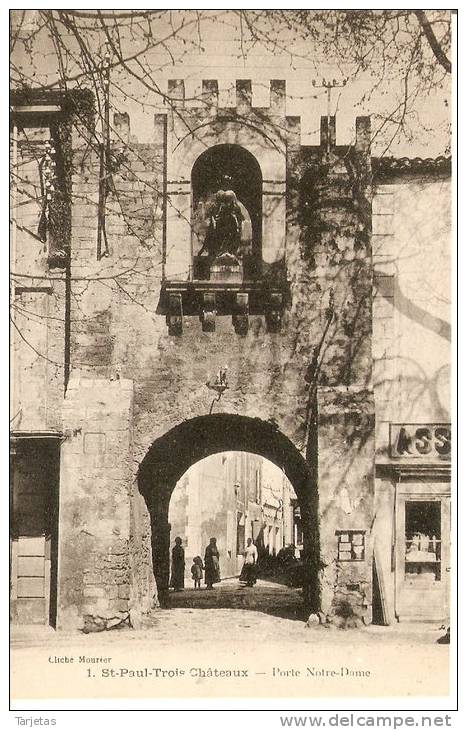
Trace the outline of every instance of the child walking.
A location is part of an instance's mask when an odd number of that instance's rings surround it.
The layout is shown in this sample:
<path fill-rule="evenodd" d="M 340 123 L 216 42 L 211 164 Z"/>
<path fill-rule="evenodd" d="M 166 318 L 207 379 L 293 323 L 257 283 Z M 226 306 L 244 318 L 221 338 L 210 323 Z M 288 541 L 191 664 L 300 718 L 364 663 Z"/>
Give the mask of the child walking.
<path fill-rule="evenodd" d="M 201 589 L 201 579 L 202 581 L 204 567 L 202 559 L 200 556 L 196 556 L 193 560 L 193 565 L 192 563 L 191 570 L 192 576 L 194 583 L 194 589 Z"/>

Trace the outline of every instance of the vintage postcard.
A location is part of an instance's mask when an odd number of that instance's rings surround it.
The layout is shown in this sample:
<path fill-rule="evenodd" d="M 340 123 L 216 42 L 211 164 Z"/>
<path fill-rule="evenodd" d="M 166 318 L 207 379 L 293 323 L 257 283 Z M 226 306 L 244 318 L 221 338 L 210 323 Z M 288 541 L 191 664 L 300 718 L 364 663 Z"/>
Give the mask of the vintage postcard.
<path fill-rule="evenodd" d="M 451 85 L 455 13 L 447 10 L 250 10 L 19 9 L 10 11 L 11 520 L 10 533 L 11 699 L 18 706 L 25 700 L 225 698 L 447 698 L 453 690 L 450 673 L 451 539 Z"/>

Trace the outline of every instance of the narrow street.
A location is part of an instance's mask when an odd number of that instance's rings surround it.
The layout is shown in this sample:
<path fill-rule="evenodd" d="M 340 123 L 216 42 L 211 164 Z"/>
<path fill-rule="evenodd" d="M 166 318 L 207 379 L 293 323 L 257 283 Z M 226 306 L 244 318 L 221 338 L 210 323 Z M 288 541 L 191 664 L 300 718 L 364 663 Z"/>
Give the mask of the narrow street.
<path fill-rule="evenodd" d="M 244 609 L 282 618 L 301 621 L 306 620 L 306 611 L 304 607 L 300 588 L 290 588 L 273 580 L 265 580 L 261 579 L 252 587 L 247 587 L 239 582 L 238 578 L 228 578 L 215 585 L 214 590 L 207 590 L 204 584 L 199 590 L 195 590 L 190 586 L 179 592 L 170 592 L 171 609 Z"/>
<path fill-rule="evenodd" d="M 447 655 L 449 647 L 437 644 L 437 640 L 446 633 L 438 624 L 421 622 L 395 623 L 391 626 L 363 625 L 360 629 L 342 630 L 332 627 L 306 626 L 307 615 L 303 606 L 300 590 L 260 579 L 253 588 L 243 588 L 237 578 L 222 580 L 211 592 L 204 587 L 196 591 L 190 587 L 179 593 L 170 592 L 171 605 L 169 609 L 156 609 L 143 619 L 142 625 L 135 630 L 125 628 L 86 634 L 80 631 L 56 631 L 50 627 L 13 625 L 11 631 L 12 651 L 39 647 L 57 650 L 68 645 L 79 647 L 83 650 L 112 645 L 123 647 L 168 646 L 224 644 L 255 645 L 265 642 L 279 642 L 290 647 L 304 645 L 385 645 L 402 646 L 431 645 Z"/>

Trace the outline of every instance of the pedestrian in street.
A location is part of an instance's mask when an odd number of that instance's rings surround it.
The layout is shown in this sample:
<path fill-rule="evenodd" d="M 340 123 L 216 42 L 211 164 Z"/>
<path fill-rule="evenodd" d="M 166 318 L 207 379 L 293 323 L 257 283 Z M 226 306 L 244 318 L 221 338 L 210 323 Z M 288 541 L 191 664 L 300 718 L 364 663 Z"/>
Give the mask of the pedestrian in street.
<path fill-rule="evenodd" d="M 191 567 L 191 572 L 194 583 L 194 589 L 201 589 L 201 580 L 203 576 L 204 565 L 201 556 L 197 556 L 193 558 L 193 563 Z"/>
<path fill-rule="evenodd" d="M 256 579 L 258 555 L 258 551 L 251 538 L 247 538 L 247 546 L 244 553 L 244 563 L 239 580 L 244 583 L 249 587 L 251 587 L 256 583 Z"/>
<path fill-rule="evenodd" d="M 175 544 L 172 550 L 171 580 L 170 585 L 176 592 L 183 591 L 184 587 L 185 557 L 185 553 L 182 544 L 182 539 L 179 537 L 175 537 Z"/>
<path fill-rule="evenodd" d="M 205 558 L 204 562 L 205 566 L 205 582 L 208 590 L 213 590 L 213 584 L 220 582 L 219 552 L 217 546 L 215 537 L 212 537 L 205 551 Z"/>

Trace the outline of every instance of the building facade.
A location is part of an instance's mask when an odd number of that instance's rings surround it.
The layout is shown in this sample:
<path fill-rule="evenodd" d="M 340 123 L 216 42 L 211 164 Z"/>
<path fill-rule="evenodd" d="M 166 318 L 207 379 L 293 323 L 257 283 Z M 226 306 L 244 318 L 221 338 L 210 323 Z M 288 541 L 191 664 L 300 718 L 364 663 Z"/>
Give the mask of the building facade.
<path fill-rule="evenodd" d="M 182 539 L 185 551 L 185 578 L 191 582 L 191 566 L 194 556 L 202 557 L 211 537 L 216 537 L 220 558 L 220 570 L 222 578 L 238 576 L 242 568 L 247 541 L 250 537 L 259 548 L 264 548 L 271 555 L 276 555 L 283 546 L 292 544 L 292 500 L 295 496 L 290 484 L 279 469 L 259 456 L 243 452 L 229 452 L 210 456 L 190 467 L 177 485 L 172 495 L 169 508 L 169 518 L 171 542 L 179 535 Z"/>
<path fill-rule="evenodd" d="M 450 403 L 450 257 L 451 243 L 450 220 L 450 168 L 447 159 L 381 160 L 375 167 L 375 194 L 373 199 L 374 321 L 373 347 L 376 409 L 375 529 L 375 555 L 381 593 L 381 610 L 385 621 L 423 619 L 443 622 L 449 614 L 450 530 L 450 470 L 451 448 Z"/>
<path fill-rule="evenodd" d="M 153 143 L 140 144 L 132 137 L 127 114 L 115 114 L 112 138 L 97 146 L 93 94 L 79 91 L 65 93 L 17 92 L 12 95 L 12 364 L 12 520 L 11 553 L 12 617 L 16 623 L 49 623 L 60 628 L 138 623 L 143 613 L 168 603 L 171 494 L 189 469 L 206 457 L 230 451 L 253 452 L 281 468 L 296 494 L 295 529 L 300 526 L 305 567 L 304 599 L 312 612 L 322 612 L 329 621 L 350 613 L 368 624 L 374 614 L 383 621 L 447 616 L 449 545 L 449 348 L 448 341 L 449 167 L 447 161 L 372 160 L 370 119 L 357 117 L 354 145 L 336 146 L 334 117 L 322 118 L 320 145 L 301 145 L 299 118 L 285 114 L 286 83 L 271 80 L 269 107 L 253 107 L 250 80 L 236 81 L 236 107 L 219 107 L 216 81 L 205 81 L 199 105 L 185 103 L 183 80 L 169 82 L 167 113 L 155 115 Z M 241 520 L 234 490 L 225 506 L 211 505 L 234 548 Z M 256 504 L 271 521 L 278 508 L 273 494 Z M 231 573 L 238 558 L 225 544 Z M 184 537 L 198 546 L 203 539 L 188 532 Z"/>

